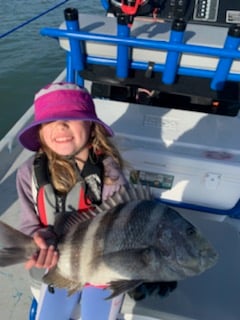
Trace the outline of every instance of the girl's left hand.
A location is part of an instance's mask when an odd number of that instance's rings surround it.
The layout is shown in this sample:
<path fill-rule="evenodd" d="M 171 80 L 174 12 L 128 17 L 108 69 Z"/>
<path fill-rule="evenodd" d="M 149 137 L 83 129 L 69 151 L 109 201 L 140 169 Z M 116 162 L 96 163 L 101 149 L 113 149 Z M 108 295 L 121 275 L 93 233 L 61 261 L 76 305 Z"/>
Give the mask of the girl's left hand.
<path fill-rule="evenodd" d="M 53 245 L 48 246 L 48 245 L 43 236 L 44 235 L 37 232 L 33 235 L 33 239 L 39 248 L 39 249 L 25 264 L 25 268 L 27 269 L 31 269 L 32 267 L 41 268 L 51 269 L 52 268 L 57 264 L 59 256 L 57 251 Z"/>

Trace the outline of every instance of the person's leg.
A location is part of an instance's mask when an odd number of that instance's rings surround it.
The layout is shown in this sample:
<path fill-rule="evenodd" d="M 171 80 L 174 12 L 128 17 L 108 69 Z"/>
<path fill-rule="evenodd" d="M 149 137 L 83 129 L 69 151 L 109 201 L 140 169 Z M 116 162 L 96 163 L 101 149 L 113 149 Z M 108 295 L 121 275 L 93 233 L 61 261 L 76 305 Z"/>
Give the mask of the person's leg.
<path fill-rule="evenodd" d="M 104 300 L 111 294 L 110 290 L 98 288 L 92 286 L 88 286 L 83 288 L 81 299 L 81 320 L 88 320 L 92 319 L 103 320 L 116 320 L 122 304 L 123 299 L 123 295 L 120 295 L 114 298 L 109 300 Z"/>
<path fill-rule="evenodd" d="M 44 284 L 41 289 L 40 297 L 37 310 L 36 320 L 51 320 L 55 319 L 62 320 L 70 320 L 72 312 L 75 306 L 78 302 L 80 297 L 80 293 L 79 292 L 69 296 L 65 289 L 59 289 L 55 288 L 53 293 L 48 290 L 48 286 Z"/>

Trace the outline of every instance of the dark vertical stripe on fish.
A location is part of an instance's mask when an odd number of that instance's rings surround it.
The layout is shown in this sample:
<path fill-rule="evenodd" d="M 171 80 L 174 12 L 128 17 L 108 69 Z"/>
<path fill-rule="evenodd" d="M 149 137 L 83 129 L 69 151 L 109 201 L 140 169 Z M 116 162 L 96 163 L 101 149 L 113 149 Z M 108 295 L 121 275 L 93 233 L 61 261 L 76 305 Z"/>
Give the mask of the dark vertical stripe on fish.
<path fill-rule="evenodd" d="M 137 242 L 137 244 L 138 242 L 140 247 L 145 245 L 146 237 L 143 235 L 145 234 L 151 219 L 154 212 L 154 208 L 156 205 L 156 203 L 152 201 L 144 200 L 142 201 L 137 201 L 133 209 L 132 207 L 131 213 L 128 220 L 125 225 L 124 230 L 123 228 L 124 235 L 121 247 L 125 249 L 128 248 L 132 248 L 132 245 Z M 144 238 L 144 242 L 143 244 L 143 240 Z"/>
<path fill-rule="evenodd" d="M 114 208 L 110 210 L 105 214 L 103 216 L 100 222 L 96 232 L 94 240 L 93 247 L 94 253 L 93 251 L 94 262 L 93 269 L 99 267 L 99 261 L 102 261 L 103 255 L 106 250 L 107 240 L 108 236 L 111 231 L 113 226 L 116 222 L 118 216 L 127 204 L 119 204 Z"/>
<path fill-rule="evenodd" d="M 81 279 L 78 279 L 79 272 L 81 265 L 81 253 L 78 249 L 80 244 L 84 242 L 84 238 L 88 230 L 88 228 L 91 222 L 91 220 L 78 224 L 73 226 L 72 228 L 74 229 L 70 236 L 68 240 L 68 247 L 70 251 L 70 246 L 71 248 L 70 259 L 71 271 L 71 275 L 73 275 L 80 282 Z M 71 242 L 71 246 L 70 245 Z"/>
<path fill-rule="evenodd" d="M 121 204 L 114 208 L 104 215 L 98 227 L 94 241 L 94 257 L 101 257 L 102 255 L 122 250 L 127 250 L 133 248 L 135 243 L 139 242 L 140 247 L 146 245 L 144 234 L 150 222 L 156 203 L 152 201 L 145 200 L 141 201 L 133 201 L 129 203 Z M 94 263 L 95 269 L 97 265 L 97 259 L 95 258 Z M 111 232 L 114 228 L 115 232 Z M 101 239 L 105 239 L 102 242 Z"/>

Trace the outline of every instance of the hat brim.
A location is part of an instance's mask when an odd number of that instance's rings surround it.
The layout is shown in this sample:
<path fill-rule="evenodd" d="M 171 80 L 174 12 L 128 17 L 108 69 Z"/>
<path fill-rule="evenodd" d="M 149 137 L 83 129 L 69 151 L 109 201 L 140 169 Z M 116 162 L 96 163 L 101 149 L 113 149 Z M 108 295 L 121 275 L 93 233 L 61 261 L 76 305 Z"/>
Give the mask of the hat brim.
<path fill-rule="evenodd" d="M 69 120 L 73 120 L 90 121 L 95 122 L 101 125 L 105 129 L 108 136 L 113 136 L 114 134 L 113 130 L 111 128 L 98 118 L 85 118 L 77 119 L 75 116 L 74 118 L 70 117 L 68 118 L 64 117 L 64 119 L 58 118 L 59 119 L 53 118 L 51 118 L 40 121 L 34 121 L 28 126 L 19 133 L 18 138 L 21 144 L 27 149 L 31 151 L 37 152 L 40 149 L 41 145 L 39 139 L 39 133 L 38 135 L 40 125 L 45 123 L 63 120 L 67 121 Z"/>

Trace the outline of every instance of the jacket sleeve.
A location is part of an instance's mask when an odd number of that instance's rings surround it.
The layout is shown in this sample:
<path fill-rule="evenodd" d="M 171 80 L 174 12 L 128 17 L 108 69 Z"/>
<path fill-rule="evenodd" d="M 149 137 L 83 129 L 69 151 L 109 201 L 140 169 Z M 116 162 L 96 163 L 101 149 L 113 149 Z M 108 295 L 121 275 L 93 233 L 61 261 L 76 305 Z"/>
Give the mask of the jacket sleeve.
<path fill-rule="evenodd" d="M 114 192 L 119 191 L 120 187 L 127 184 L 127 180 L 118 165 L 111 157 L 107 157 L 107 158 L 103 160 L 104 170 L 104 182 L 103 186 L 102 199 L 103 201 L 107 199 L 108 197 L 112 196 Z"/>
<path fill-rule="evenodd" d="M 21 231 L 28 235 L 33 235 L 33 233 L 43 228 L 43 227 L 38 217 L 35 207 L 32 190 L 32 167 L 33 157 L 29 158 L 17 171 L 16 184 L 19 200 L 20 210 L 20 227 L 19 227 Z"/>

